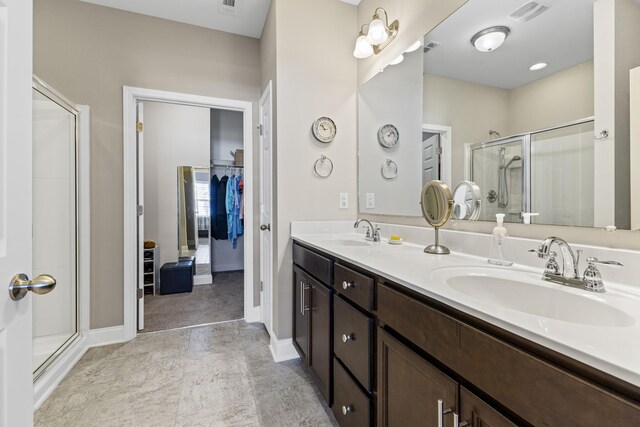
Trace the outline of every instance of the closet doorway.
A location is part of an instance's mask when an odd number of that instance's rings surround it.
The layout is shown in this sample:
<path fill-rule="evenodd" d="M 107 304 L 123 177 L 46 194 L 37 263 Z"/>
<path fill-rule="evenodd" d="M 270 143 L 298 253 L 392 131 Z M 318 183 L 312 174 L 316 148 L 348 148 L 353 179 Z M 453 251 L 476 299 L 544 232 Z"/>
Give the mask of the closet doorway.
<path fill-rule="evenodd" d="M 125 87 L 125 127 L 128 101 L 134 101 L 136 115 L 135 130 L 137 191 L 136 196 L 137 214 L 134 258 L 136 271 L 133 283 L 130 266 L 125 260 L 125 290 L 138 288 L 138 308 L 134 322 L 135 330 L 131 331 L 130 303 L 125 297 L 125 328 L 127 334 L 172 329 L 246 318 L 247 309 L 253 312 L 252 227 L 244 227 L 244 223 L 251 224 L 252 213 L 251 190 L 244 182 L 250 182 L 251 164 L 246 148 L 251 145 L 251 103 L 188 96 L 188 102 L 175 100 L 175 94 Z M 133 239 L 125 232 L 125 251 Z M 128 92 L 138 92 L 138 96 L 127 97 Z M 194 99 L 211 101 L 193 103 Z M 125 169 L 125 187 L 128 180 Z"/>

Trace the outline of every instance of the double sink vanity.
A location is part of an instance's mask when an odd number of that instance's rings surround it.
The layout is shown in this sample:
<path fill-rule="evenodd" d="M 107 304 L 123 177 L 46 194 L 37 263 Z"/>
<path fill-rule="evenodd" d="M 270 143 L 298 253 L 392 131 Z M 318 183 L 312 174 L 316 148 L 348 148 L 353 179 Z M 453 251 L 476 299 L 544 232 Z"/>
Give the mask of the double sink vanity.
<path fill-rule="evenodd" d="M 526 249 L 536 248 L 540 242 L 509 237 L 504 245 L 517 261 L 510 267 L 491 266 L 483 255 L 489 241 L 487 235 L 441 230 L 442 239 L 451 247 L 451 255 L 426 255 L 422 249 L 433 239 L 433 230 L 416 227 L 382 225 L 380 242 L 367 241 L 363 233 L 354 231 L 352 222 L 296 222 L 292 224 L 293 252 L 293 342 L 341 426 L 614 426 L 640 426 L 640 288 L 615 283 L 630 276 L 609 270 L 602 273 L 606 292 L 592 292 L 542 280 L 543 264 Z M 627 264 L 635 262 L 636 253 L 621 251 L 615 254 Z M 391 245 L 385 236 L 401 234 L 405 240 L 399 245 Z M 585 247 L 585 255 L 605 257 L 600 249 Z"/>

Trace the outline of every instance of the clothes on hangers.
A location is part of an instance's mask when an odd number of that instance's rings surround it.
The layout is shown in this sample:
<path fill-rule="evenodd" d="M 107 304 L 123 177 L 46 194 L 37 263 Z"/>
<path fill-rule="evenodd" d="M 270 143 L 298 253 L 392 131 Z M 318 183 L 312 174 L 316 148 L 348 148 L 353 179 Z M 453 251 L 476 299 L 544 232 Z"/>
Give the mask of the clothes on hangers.
<path fill-rule="evenodd" d="M 218 190 L 220 181 L 217 175 L 215 174 L 211 177 L 210 186 L 210 197 L 209 201 L 210 207 L 210 232 L 212 238 L 217 238 L 218 232 L 218 225 L 216 219 L 217 208 L 218 206 L 217 202 Z"/>
<path fill-rule="evenodd" d="M 228 240 L 228 230 L 227 215 L 226 202 L 227 184 L 230 178 L 226 175 L 219 180 L 216 198 L 216 216 L 215 214 L 216 231 L 215 235 L 211 235 L 217 240 Z"/>
<path fill-rule="evenodd" d="M 226 195 L 227 228 L 228 234 L 228 239 L 232 241 L 232 245 L 235 250 L 237 247 L 237 238 L 243 235 L 243 226 L 239 216 L 240 212 L 240 198 L 239 187 L 240 179 L 236 175 L 232 175 L 227 182 Z"/>

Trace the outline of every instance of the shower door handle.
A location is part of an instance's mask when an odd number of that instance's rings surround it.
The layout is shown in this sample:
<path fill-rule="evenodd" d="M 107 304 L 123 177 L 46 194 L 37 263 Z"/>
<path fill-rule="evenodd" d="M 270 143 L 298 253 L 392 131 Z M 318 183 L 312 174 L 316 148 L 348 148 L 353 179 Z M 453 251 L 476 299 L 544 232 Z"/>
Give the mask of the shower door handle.
<path fill-rule="evenodd" d="M 38 295 L 42 295 L 51 292 L 55 287 L 57 282 L 53 276 L 46 274 L 39 275 L 32 280 L 31 281 L 25 273 L 15 274 L 9 285 L 9 293 L 12 300 L 20 300 L 26 296 L 29 291 L 31 291 Z"/>
<path fill-rule="evenodd" d="M 259 225 L 261 226 L 259 227 L 261 231 L 268 231 L 266 230 L 270 231 L 271 229 L 270 224 L 261 224 L 263 225 Z"/>

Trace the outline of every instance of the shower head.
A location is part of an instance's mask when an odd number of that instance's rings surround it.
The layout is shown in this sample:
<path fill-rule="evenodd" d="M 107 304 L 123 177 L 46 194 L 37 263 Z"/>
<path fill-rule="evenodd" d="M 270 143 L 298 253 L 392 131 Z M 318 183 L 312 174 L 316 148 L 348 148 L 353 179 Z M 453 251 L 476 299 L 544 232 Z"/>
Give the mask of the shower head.
<path fill-rule="evenodd" d="M 515 161 L 519 161 L 523 159 L 519 156 L 517 155 L 513 157 L 512 158 L 504 167 L 507 168 L 511 165 L 510 164 L 514 162 Z"/>

